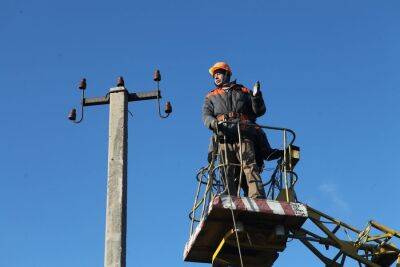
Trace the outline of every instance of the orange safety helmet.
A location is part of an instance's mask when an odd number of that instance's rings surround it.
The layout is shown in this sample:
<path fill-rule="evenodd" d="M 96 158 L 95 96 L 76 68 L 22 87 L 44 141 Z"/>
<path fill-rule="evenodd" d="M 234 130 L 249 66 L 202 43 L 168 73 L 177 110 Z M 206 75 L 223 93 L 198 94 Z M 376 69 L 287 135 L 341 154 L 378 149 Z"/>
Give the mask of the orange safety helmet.
<path fill-rule="evenodd" d="M 230 67 L 227 63 L 223 62 L 219 62 L 215 63 L 209 70 L 209 72 L 213 77 L 215 72 L 215 71 L 221 69 L 225 70 L 230 76 L 232 73 L 232 71 Z"/>

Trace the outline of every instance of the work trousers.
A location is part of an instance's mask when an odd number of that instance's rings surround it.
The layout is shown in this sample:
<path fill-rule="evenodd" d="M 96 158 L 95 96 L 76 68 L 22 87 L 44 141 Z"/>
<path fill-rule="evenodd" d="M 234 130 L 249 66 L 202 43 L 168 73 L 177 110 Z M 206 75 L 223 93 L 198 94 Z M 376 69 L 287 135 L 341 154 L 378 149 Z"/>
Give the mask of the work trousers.
<path fill-rule="evenodd" d="M 239 188 L 239 183 L 241 180 L 241 186 L 246 195 L 253 198 L 265 198 L 265 193 L 260 174 L 260 170 L 256 163 L 254 144 L 252 140 L 242 138 L 241 147 L 239 142 L 228 143 L 220 143 L 219 146 L 220 163 L 225 165 L 222 168 L 222 178 L 225 185 L 225 190 L 231 195 L 237 195 Z M 240 166 L 242 160 L 242 169 Z"/>

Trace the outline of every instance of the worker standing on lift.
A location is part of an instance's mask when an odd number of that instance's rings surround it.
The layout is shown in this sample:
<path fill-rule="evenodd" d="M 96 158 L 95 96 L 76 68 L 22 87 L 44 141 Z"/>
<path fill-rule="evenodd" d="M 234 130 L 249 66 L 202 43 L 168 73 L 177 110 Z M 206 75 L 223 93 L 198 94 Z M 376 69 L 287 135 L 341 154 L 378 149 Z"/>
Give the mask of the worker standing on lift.
<path fill-rule="evenodd" d="M 257 145 L 259 147 L 260 134 L 264 135 L 266 144 L 262 144 L 264 150 L 271 150 L 265 135 L 262 130 L 246 124 L 255 124 L 256 118 L 265 114 L 266 110 L 261 91 L 257 85 L 252 92 L 242 85 L 236 83 L 236 81 L 230 81 L 232 73 L 230 66 L 224 62 L 216 62 L 209 70 L 214 80 L 216 88 L 207 94 L 203 107 L 203 121 L 206 126 L 214 132 L 214 138 L 210 150 L 215 151 L 217 145 L 219 148 L 220 163 L 228 164 L 225 168 L 224 176 L 225 190 L 229 190 L 230 195 L 237 195 L 239 184 L 239 180 L 243 181 L 241 177 L 240 160 L 242 160 L 245 179 L 247 183 L 240 183 L 246 195 L 253 198 L 265 198 L 265 193 L 260 174 L 262 170 L 256 160 Z M 237 126 L 240 122 L 240 129 L 241 141 L 240 143 Z"/>

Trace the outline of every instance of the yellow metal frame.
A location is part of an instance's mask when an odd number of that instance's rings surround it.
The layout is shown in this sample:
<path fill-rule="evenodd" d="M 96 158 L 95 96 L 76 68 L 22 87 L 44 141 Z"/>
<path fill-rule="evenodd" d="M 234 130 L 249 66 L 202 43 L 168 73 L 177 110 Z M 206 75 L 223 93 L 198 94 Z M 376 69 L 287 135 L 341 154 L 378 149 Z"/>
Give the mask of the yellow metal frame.
<path fill-rule="evenodd" d="M 260 257 L 264 252 L 264 256 L 270 254 L 270 257 L 264 258 L 265 262 L 273 261 L 276 259 L 275 254 L 284 250 L 286 247 L 287 236 L 278 237 L 275 233 L 275 230 L 270 229 L 268 230 L 262 230 L 251 227 L 247 227 L 246 230 L 240 230 L 237 232 L 239 236 L 240 242 L 240 246 L 243 251 L 250 250 L 256 252 Z M 226 259 L 226 255 L 224 255 L 223 249 L 227 246 L 231 246 L 237 248 L 236 244 L 236 233 L 234 229 L 230 229 L 224 236 L 221 240 L 214 252 L 212 258 L 212 262 L 213 266 L 217 266 L 222 263 L 225 264 L 232 265 L 233 263 Z M 260 236 L 269 237 L 262 240 L 264 241 L 261 243 L 257 241 L 256 235 Z M 246 263 L 250 258 L 243 253 L 243 259 Z"/>
<path fill-rule="evenodd" d="M 214 266 L 214 262 L 216 261 L 216 259 L 224 246 L 228 238 L 234 234 L 235 234 L 235 232 L 232 228 L 222 239 L 217 248 L 213 254 L 212 259 L 212 263 Z"/>
<path fill-rule="evenodd" d="M 400 267 L 400 251 L 393 243 L 389 243 L 393 237 L 400 238 L 400 232 L 393 230 L 374 221 L 370 221 L 367 227 L 361 231 L 345 223 L 327 215 L 308 206 L 309 219 L 328 237 L 324 237 L 304 229 L 293 231 L 292 237 L 298 239 L 308 248 L 327 266 L 344 266 L 347 256 L 362 264 L 369 267 L 378 267 L 382 266 L 379 262 L 384 262 L 384 266 L 393 264 L 397 260 L 397 267 Z M 340 251 L 332 259 L 325 256 L 311 243 L 316 242 L 325 246 L 325 248 L 334 247 Z M 357 236 L 356 241 L 346 241 L 339 238 L 337 234 L 339 230 L 351 232 Z M 372 230 L 383 232 L 376 235 L 372 234 Z M 328 224 L 334 226 L 333 230 L 328 229 Z"/>

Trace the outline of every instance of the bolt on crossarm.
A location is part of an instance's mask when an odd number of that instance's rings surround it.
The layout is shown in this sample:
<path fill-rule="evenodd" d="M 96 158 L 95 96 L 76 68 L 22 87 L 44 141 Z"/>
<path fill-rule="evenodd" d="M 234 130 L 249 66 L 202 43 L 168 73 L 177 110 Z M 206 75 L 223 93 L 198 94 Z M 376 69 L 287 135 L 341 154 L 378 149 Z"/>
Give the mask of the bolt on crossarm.
<path fill-rule="evenodd" d="M 159 104 L 161 96 L 158 86 L 157 90 L 146 92 L 131 93 L 127 90 L 123 77 L 118 77 L 117 86 L 110 89 L 106 96 L 93 98 L 85 98 L 83 93 L 81 103 L 81 118 L 76 122 L 76 111 L 74 108 L 67 117 L 74 122 L 79 123 L 83 120 L 83 107 L 109 104 L 109 134 L 108 157 L 107 205 L 106 212 L 105 254 L 104 267 L 126 267 L 126 241 L 127 219 L 127 159 L 128 153 L 127 149 L 128 131 L 128 103 L 133 101 L 156 100 Z M 167 115 L 160 116 L 163 118 L 168 116 L 172 110 L 171 104 L 168 101 L 166 111 Z M 86 80 L 84 79 L 84 86 L 78 87 L 84 92 L 86 88 Z"/>

